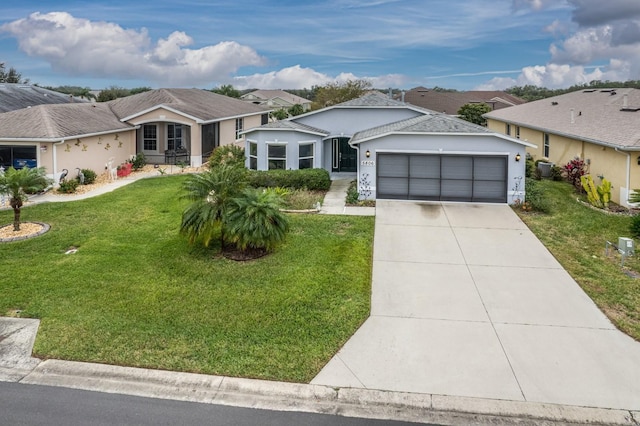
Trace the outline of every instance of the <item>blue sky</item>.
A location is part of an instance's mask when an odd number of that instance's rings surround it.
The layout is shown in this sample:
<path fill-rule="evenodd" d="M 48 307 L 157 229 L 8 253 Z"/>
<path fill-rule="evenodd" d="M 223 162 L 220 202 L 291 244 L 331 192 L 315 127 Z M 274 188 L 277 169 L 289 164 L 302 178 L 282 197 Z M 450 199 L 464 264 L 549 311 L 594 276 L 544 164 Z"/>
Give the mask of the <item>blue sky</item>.
<path fill-rule="evenodd" d="M 0 61 L 17 69 L 32 82 L 42 85 L 78 85 L 98 89 L 114 85 L 125 87 L 214 87 L 227 83 L 239 88 L 300 88 L 357 78 L 368 78 L 376 88 L 441 87 L 459 89 L 501 89 L 515 85 L 532 84 L 549 87 L 564 87 L 597 79 L 604 80 L 640 79 L 640 0 L 423 0 L 231 1 L 202 0 L 137 2 L 115 0 L 86 2 L 66 0 L 56 2 L 27 0 L 0 6 Z"/>

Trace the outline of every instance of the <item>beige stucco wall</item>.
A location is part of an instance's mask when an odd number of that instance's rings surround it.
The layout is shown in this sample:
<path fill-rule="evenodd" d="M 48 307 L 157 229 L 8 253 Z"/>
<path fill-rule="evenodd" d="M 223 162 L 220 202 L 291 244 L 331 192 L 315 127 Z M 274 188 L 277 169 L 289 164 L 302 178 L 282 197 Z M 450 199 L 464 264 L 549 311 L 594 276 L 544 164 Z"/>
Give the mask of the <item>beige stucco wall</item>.
<path fill-rule="evenodd" d="M 220 122 L 220 146 L 229 145 L 233 144 L 242 147 L 244 147 L 245 142 L 243 134 L 241 138 L 236 140 L 235 135 L 235 117 L 234 119 L 224 120 Z M 244 117 L 243 130 L 246 130 L 261 126 L 261 114 L 255 115 Z"/>
<path fill-rule="evenodd" d="M 50 144 L 48 151 L 56 152 L 55 169 L 53 157 L 51 167 L 46 169 L 50 173 L 55 173 L 56 180 L 63 169 L 67 169 L 70 177 L 77 174 L 76 168 L 91 169 L 99 175 L 106 172 L 105 168 L 107 161 L 113 160 L 114 167 L 125 162 L 136 154 L 135 143 L 135 131 L 133 130 L 111 134 L 68 140 L 61 144 Z"/>
<path fill-rule="evenodd" d="M 640 188 L 640 165 L 638 165 L 638 158 L 640 151 L 634 152 L 618 152 L 613 148 L 549 133 L 549 160 L 561 167 L 577 156 L 588 163 L 588 170 L 598 186 L 602 181 L 601 176 L 612 182 L 612 201 L 622 205 L 627 205 L 626 201 L 629 190 Z M 520 138 L 538 145 L 537 149 L 530 148 L 526 150 L 536 159 L 543 159 L 544 133 L 538 130 L 520 127 Z M 498 132 L 505 133 L 505 123 L 495 120 L 488 120 L 488 128 Z M 629 188 L 627 188 L 627 153 L 629 157 Z M 512 124 L 512 134 L 515 134 L 515 126 Z"/>

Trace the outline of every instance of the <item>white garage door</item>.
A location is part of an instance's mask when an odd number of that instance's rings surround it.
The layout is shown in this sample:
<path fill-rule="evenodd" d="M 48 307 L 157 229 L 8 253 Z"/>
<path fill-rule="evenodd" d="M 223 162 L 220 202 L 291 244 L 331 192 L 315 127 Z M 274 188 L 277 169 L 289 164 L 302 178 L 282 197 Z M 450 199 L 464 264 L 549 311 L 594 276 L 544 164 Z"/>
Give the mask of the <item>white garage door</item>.
<path fill-rule="evenodd" d="M 454 155 L 377 153 L 377 168 L 376 197 L 382 199 L 397 199 L 507 203 L 507 156 Z"/>

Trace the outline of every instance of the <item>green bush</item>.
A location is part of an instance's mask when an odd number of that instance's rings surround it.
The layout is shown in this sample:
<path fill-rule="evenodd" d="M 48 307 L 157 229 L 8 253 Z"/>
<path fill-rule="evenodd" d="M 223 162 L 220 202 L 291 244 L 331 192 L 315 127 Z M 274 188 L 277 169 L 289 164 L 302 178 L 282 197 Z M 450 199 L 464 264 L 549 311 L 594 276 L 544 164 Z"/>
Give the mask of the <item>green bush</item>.
<path fill-rule="evenodd" d="M 69 194 L 71 193 L 75 193 L 79 183 L 77 179 L 68 179 L 70 180 L 65 180 L 61 182 L 57 191 L 61 193 L 65 193 Z"/>
<path fill-rule="evenodd" d="M 631 223 L 629 229 L 633 237 L 640 237 L 640 214 L 638 215 L 634 215 L 632 218 Z"/>
<path fill-rule="evenodd" d="M 350 205 L 354 205 L 358 203 L 359 199 L 359 193 L 357 187 L 357 181 L 352 181 L 349 187 L 348 187 L 346 199 L 346 204 Z"/>
<path fill-rule="evenodd" d="M 558 167 L 560 166 L 553 165 L 550 170 L 550 178 L 554 181 L 559 181 L 563 180 L 562 168 Z"/>
<path fill-rule="evenodd" d="M 244 167 L 245 160 L 245 156 L 244 149 L 240 147 L 233 145 L 226 145 L 215 148 L 208 162 L 210 167 L 215 167 L 220 165 L 225 164 L 233 166 L 236 165 Z"/>
<path fill-rule="evenodd" d="M 132 169 L 135 170 L 139 170 L 143 168 L 146 164 L 146 160 L 144 154 L 142 153 L 138 153 L 134 158 L 129 161 L 132 165 Z"/>
<path fill-rule="evenodd" d="M 527 157 L 526 162 L 525 172 L 525 176 L 526 178 L 530 178 L 534 176 L 535 170 L 537 169 L 536 164 L 531 157 Z"/>
<path fill-rule="evenodd" d="M 528 177 L 525 181 L 525 203 L 523 203 L 523 209 L 526 210 L 535 211 L 543 213 L 551 213 L 551 205 L 549 201 L 545 196 L 544 192 L 538 181 Z"/>
<path fill-rule="evenodd" d="M 329 172 L 323 169 L 303 169 L 301 170 L 280 170 L 258 171 L 250 171 L 248 175 L 249 181 L 249 185 L 255 187 L 280 187 L 296 189 L 319 190 L 328 190 L 331 185 Z"/>
<path fill-rule="evenodd" d="M 87 185 L 94 183 L 97 177 L 97 173 L 90 169 L 83 169 L 81 170 L 84 176 L 84 184 Z"/>

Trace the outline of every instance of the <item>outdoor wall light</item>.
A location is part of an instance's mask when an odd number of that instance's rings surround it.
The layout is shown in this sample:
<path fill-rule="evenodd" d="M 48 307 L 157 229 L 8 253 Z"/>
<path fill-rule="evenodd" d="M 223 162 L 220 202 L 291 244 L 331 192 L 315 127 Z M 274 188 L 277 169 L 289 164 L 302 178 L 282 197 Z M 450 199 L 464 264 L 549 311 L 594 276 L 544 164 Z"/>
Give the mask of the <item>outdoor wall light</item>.
<path fill-rule="evenodd" d="M 517 153 L 515 157 L 515 161 L 518 162 L 521 160 L 521 156 L 520 153 Z"/>
<path fill-rule="evenodd" d="M 365 153 L 365 154 L 368 159 L 371 155 L 371 153 L 368 149 Z"/>

